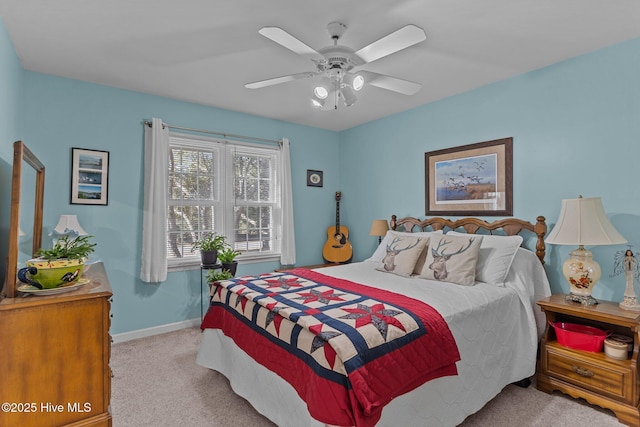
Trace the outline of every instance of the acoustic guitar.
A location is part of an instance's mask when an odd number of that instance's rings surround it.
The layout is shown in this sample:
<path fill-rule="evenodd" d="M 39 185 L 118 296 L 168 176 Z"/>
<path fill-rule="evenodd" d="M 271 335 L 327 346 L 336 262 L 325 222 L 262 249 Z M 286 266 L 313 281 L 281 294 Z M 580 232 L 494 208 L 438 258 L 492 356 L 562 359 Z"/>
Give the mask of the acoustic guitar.
<path fill-rule="evenodd" d="M 327 230 L 327 240 L 323 248 L 323 257 L 326 262 L 339 263 L 344 263 L 349 262 L 352 258 L 353 250 L 348 238 L 348 228 L 340 225 L 340 214 L 339 205 L 341 197 L 341 192 L 337 191 L 335 195 L 336 205 L 336 222 L 335 226 L 330 226 Z"/>

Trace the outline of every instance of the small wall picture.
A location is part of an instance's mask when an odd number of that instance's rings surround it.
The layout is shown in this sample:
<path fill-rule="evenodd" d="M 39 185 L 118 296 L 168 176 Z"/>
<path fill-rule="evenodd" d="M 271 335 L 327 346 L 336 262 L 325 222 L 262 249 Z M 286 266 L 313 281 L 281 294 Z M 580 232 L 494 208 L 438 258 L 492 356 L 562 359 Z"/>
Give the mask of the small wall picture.
<path fill-rule="evenodd" d="M 72 148 L 71 177 L 71 204 L 100 205 L 108 205 L 108 181 L 109 159 L 109 152 L 105 151 L 93 150 L 77 148 Z"/>
<path fill-rule="evenodd" d="M 315 170 L 307 170 L 307 186 L 316 187 L 323 187 L 323 171 Z"/>

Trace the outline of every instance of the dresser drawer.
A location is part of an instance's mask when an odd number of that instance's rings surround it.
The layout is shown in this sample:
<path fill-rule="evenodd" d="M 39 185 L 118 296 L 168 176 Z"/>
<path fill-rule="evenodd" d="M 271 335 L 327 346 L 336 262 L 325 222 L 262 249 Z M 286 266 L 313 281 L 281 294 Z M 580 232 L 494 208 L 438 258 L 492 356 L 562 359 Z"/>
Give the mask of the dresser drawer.
<path fill-rule="evenodd" d="M 602 395 L 606 395 L 632 403 L 632 383 L 633 379 L 632 372 L 628 363 L 607 362 L 603 353 L 591 353 L 568 350 L 556 344 L 555 346 L 547 346 L 545 354 L 548 374 L 570 383 L 598 393 Z"/>

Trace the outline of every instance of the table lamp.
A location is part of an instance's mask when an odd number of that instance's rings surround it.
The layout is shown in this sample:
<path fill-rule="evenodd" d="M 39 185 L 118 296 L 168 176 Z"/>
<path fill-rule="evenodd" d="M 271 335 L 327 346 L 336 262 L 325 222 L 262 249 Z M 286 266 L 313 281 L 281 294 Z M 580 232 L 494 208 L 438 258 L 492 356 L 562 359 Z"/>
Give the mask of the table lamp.
<path fill-rule="evenodd" d="M 585 249 L 584 246 L 608 245 L 623 244 L 627 242 L 625 238 L 619 234 L 607 218 L 600 197 L 586 198 L 579 196 L 579 198 L 562 200 L 561 211 L 556 224 L 544 242 L 559 245 L 578 245 L 578 248 L 570 252 L 570 258 L 563 263 L 562 273 L 570 285 L 570 292 L 565 299 L 581 303 L 587 307 L 599 303 L 591 296 L 593 288 L 601 276 L 601 270 L 599 264 L 594 260 L 590 251 Z"/>
<path fill-rule="evenodd" d="M 374 236 L 378 236 L 379 244 L 381 243 L 382 237 L 386 235 L 388 229 L 389 229 L 387 221 L 382 219 L 373 220 L 369 235 Z"/>
<path fill-rule="evenodd" d="M 68 236 L 71 238 L 74 238 L 80 236 L 84 236 L 88 234 L 80 225 L 76 215 L 61 215 L 58 223 L 54 229 L 51 234 L 57 237 Z"/>

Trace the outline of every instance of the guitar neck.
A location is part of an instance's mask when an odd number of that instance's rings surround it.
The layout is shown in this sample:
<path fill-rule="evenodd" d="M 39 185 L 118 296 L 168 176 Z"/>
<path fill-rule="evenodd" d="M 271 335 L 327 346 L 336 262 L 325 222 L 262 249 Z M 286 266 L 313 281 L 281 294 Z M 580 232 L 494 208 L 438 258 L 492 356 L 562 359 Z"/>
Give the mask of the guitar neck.
<path fill-rule="evenodd" d="M 339 205 L 339 201 L 336 201 L 336 227 L 335 225 L 336 230 L 336 234 L 340 234 L 340 216 Z"/>

